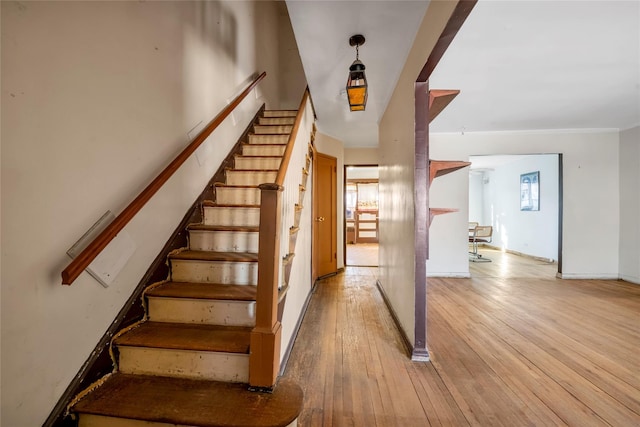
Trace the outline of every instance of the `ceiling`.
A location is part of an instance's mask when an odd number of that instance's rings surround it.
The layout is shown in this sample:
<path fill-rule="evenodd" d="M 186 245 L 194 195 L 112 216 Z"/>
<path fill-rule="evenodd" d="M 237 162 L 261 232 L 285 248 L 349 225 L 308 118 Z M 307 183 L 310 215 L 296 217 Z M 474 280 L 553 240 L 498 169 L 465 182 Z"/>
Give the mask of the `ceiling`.
<path fill-rule="evenodd" d="M 431 123 L 431 132 L 458 132 L 557 129 L 629 128 L 640 124 L 640 1 L 498 1 L 480 0 L 436 68 L 430 79 L 430 87 L 436 89 L 461 89 L 461 94 Z M 318 130 L 342 141 L 346 147 L 377 146 L 378 126 L 428 5 L 428 1 L 354 1 L 288 0 L 287 4 L 298 46 L 318 117 Z M 349 112 L 344 91 L 349 66 L 355 58 L 355 49 L 348 44 L 349 36 L 362 33 L 368 41 L 360 49 L 360 58 L 365 65 L 369 88 L 369 98 L 365 112 Z"/>

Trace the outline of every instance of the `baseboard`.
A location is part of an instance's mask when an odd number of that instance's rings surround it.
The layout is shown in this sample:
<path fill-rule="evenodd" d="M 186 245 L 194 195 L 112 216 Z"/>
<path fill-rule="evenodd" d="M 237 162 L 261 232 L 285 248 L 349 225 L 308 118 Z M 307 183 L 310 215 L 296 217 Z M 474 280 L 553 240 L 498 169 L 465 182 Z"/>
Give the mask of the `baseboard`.
<path fill-rule="evenodd" d="M 314 293 L 317 285 L 313 283 L 303 305 L 302 309 L 295 326 L 293 333 L 289 342 L 286 349 L 280 365 L 279 376 L 283 376 L 286 370 L 286 368 L 298 334 L 305 316 L 307 312 L 311 299 Z"/>
<path fill-rule="evenodd" d="M 224 169 L 233 162 L 233 155 L 241 149 L 241 144 L 247 137 L 252 128 L 254 123 L 265 109 L 264 103 L 256 114 L 239 139 L 198 198 L 189 209 L 184 217 L 136 287 L 112 323 L 52 410 L 42 427 L 69 427 L 77 425 L 77 421 L 73 420 L 66 414 L 67 406 L 78 393 L 109 373 L 113 372 L 113 364 L 109 350 L 112 337 L 120 330 L 143 319 L 145 313 L 142 301 L 142 293 L 149 285 L 167 279 L 169 271 L 167 261 L 168 254 L 173 250 L 187 246 L 187 239 L 186 226 L 190 223 L 202 221 L 202 215 L 201 202 L 213 197 L 213 185 L 224 177 Z"/>
<path fill-rule="evenodd" d="M 621 274 L 620 279 L 630 283 L 640 285 L 640 277 L 626 275 L 622 275 Z"/>
<path fill-rule="evenodd" d="M 395 324 L 400 334 L 407 353 L 414 361 L 414 355 L 414 347 L 402 327 L 398 317 L 391 304 L 379 280 L 376 280 L 376 284 L 385 304 L 388 309 Z M 427 351 L 426 355 L 427 359 L 425 360 L 428 361 L 429 360 Z M 415 355 L 417 357 L 419 355 Z"/>
<path fill-rule="evenodd" d="M 570 279 L 591 280 L 618 280 L 620 276 L 611 274 L 592 274 L 570 273 L 557 273 L 555 277 L 562 279 L 567 279 L 572 280 Z"/>
<path fill-rule="evenodd" d="M 517 251 L 509 249 L 505 249 L 487 244 L 482 244 L 481 247 L 486 247 L 493 250 L 502 251 L 515 255 L 523 257 L 532 259 L 538 261 L 549 263 L 555 263 L 558 261 L 549 258 L 541 257 L 524 253 Z"/>
<path fill-rule="evenodd" d="M 469 272 L 429 272 L 428 274 L 427 272 L 427 277 L 438 278 L 470 278 L 471 276 Z"/>

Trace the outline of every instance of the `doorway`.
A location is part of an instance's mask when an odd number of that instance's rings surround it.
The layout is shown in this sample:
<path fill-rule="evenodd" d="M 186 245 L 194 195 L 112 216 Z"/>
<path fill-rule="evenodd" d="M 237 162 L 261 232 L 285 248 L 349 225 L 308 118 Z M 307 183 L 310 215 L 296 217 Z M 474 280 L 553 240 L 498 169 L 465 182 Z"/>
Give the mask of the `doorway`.
<path fill-rule="evenodd" d="M 528 258 L 540 267 L 537 273 L 544 277 L 552 276 L 562 272 L 562 155 L 557 153 L 547 154 L 498 155 L 470 156 L 471 166 L 469 176 L 469 227 L 470 241 L 472 233 L 471 224 L 493 227 L 489 243 L 478 246 L 478 253 L 469 257 L 471 274 L 477 273 L 478 269 L 505 273 L 511 267 L 520 265 L 519 259 Z M 535 188 L 530 188 L 529 176 L 535 176 Z M 507 257 L 505 253 L 516 257 Z M 532 196 L 535 203 L 531 203 Z"/>
<path fill-rule="evenodd" d="M 359 165 L 357 166 L 345 166 L 344 216 L 345 220 L 344 228 L 345 232 L 345 266 L 378 266 L 378 244 L 379 228 L 378 205 L 378 165 Z"/>
<path fill-rule="evenodd" d="M 312 247 L 313 254 L 312 273 L 314 279 L 337 273 L 337 158 L 320 153 L 314 155 L 313 192 L 313 236 L 314 243 Z"/>

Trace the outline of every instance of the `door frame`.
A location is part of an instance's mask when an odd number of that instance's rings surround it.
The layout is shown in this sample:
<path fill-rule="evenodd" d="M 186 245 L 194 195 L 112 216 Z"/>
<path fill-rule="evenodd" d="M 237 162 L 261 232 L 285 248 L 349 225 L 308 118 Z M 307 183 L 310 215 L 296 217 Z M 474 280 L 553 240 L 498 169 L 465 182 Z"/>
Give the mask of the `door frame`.
<path fill-rule="evenodd" d="M 335 196 L 332 202 L 332 220 L 333 228 L 332 235 L 334 240 L 332 242 L 332 249 L 335 255 L 337 255 L 337 199 L 338 195 L 337 176 L 337 167 L 338 161 L 337 157 L 318 152 L 314 147 L 313 166 L 313 177 L 312 200 L 312 281 L 314 282 L 320 278 L 318 274 L 319 254 L 318 250 L 319 246 L 316 238 L 318 231 L 318 223 L 316 219 L 318 216 L 318 202 L 317 198 L 318 192 L 318 160 L 320 156 L 331 159 L 335 162 L 334 172 L 336 175 Z M 322 277 L 329 276 L 338 273 L 337 262 L 337 257 L 338 256 L 334 256 L 335 267 L 333 272 L 323 275 Z"/>
<path fill-rule="evenodd" d="M 346 268 L 347 264 L 347 225 L 346 221 L 347 221 L 345 213 L 346 213 L 346 199 L 347 177 L 347 167 L 374 167 L 379 168 L 379 164 L 370 164 L 345 164 L 343 167 L 343 195 L 342 193 L 343 201 L 343 264 Z M 379 177 L 378 180 L 379 183 Z"/>

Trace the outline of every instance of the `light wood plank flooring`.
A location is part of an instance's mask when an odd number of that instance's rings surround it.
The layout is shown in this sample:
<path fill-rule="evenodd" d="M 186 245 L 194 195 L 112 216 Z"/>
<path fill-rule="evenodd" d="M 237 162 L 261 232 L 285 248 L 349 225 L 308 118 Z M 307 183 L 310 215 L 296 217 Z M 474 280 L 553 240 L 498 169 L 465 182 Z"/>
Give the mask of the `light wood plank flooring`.
<path fill-rule="evenodd" d="M 491 253 L 492 263 L 471 263 L 472 279 L 428 279 L 428 345 L 432 359 L 431 363 L 410 362 L 400 337 L 375 285 L 377 268 L 348 267 L 344 273 L 318 283 L 292 353 L 285 376 L 295 378 L 303 387 L 305 394 L 304 408 L 298 426 L 541 426 L 640 426 L 640 286 L 618 281 L 559 280 L 555 278 L 555 266 L 499 252 Z"/>
<path fill-rule="evenodd" d="M 379 247 L 377 243 L 361 243 L 357 244 L 350 244 L 346 245 L 346 266 L 368 266 L 370 267 L 378 265 L 378 249 Z"/>

